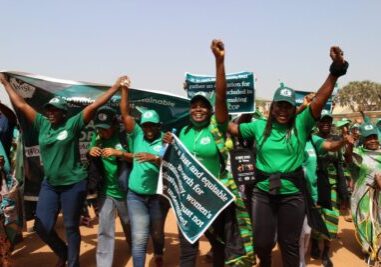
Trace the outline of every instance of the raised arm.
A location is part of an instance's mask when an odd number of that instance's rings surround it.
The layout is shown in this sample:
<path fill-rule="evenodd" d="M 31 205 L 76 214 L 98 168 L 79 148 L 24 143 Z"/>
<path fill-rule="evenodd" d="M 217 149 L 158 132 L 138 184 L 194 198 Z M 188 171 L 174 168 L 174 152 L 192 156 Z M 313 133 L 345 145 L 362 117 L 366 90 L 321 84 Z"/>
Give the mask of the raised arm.
<path fill-rule="evenodd" d="M 121 85 L 121 82 L 128 76 L 123 76 L 119 78 L 118 79 L 113 86 L 100 96 L 91 104 L 84 108 L 83 113 L 84 120 L 85 124 L 89 123 L 92 118 L 93 118 L 94 114 L 98 108 L 105 104 L 119 89 Z"/>
<path fill-rule="evenodd" d="M 343 127 L 342 132 L 342 139 L 333 141 L 327 141 L 329 140 L 324 141 L 323 145 L 323 149 L 327 151 L 337 151 L 343 147 L 346 146 L 346 150 L 349 148 L 354 146 L 355 141 L 353 137 L 349 132 L 348 128 L 347 127 Z"/>
<path fill-rule="evenodd" d="M 320 88 L 316 94 L 315 97 L 310 106 L 312 114 L 315 119 L 319 118 L 322 110 L 325 104 L 331 95 L 333 91 L 335 85 L 339 77 L 346 74 L 347 69 L 349 65 L 344 59 L 344 55 L 342 50 L 339 47 L 335 46 L 330 48 L 330 56 L 333 62 L 330 67 L 330 73 L 326 80 Z"/>
<path fill-rule="evenodd" d="M 225 73 L 224 58 L 225 54 L 224 45 L 222 41 L 216 39 L 212 41 L 211 48 L 215 57 L 216 63 L 216 83 L 215 114 L 217 122 L 224 123 L 228 121 L 228 113 L 226 95 L 226 89 L 227 89 Z"/>
<path fill-rule="evenodd" d="M 29 123 L 33 123 L 37 114 L 37 112 L 28 104 L 26 102 L 23 98 L 16 93 L 8 81 L 6 77 L 3 73 L 0 73 L 0 81 L 3 85 L 11 101 L 15 108 L 21 111 L 24 115 Z"/>
<path fill-rule="evenodd" d="M 303 102 L 298 108 L 297 106 L 296 113 L 297 114 L 298 114 L 305 110 L 310 104 L 315 96 L 315 93 L 310 93 L 304 97 Z"/>
<path fill-rule="evenodd" d="M 129 114 L 128 93 L 130 84 L 130 81 L 128 77 L 124 80 L 122 88 L 120 106 L 121 113 L 124 125 L 127 133 L 129 133 L 133 131 L 135 125 L 135 121 L 133 117 L 129 115 Z"/>

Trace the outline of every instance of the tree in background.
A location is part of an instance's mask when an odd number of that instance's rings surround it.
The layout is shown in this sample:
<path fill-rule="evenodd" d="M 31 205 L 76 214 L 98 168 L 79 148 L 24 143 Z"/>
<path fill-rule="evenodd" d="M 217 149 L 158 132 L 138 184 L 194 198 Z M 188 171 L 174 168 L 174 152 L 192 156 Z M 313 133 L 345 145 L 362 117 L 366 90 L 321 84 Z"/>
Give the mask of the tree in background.
<path fill-rule="evenodd" d="M 338 91 L 337 95 L 335 97 L 335 102 L 343 106 L 349 106 L 353 112 L 362 111 L 376 111 L 381 109 L 381 84 L 366 80 L 364 81 L 353 81 L 348 84 Z"/>

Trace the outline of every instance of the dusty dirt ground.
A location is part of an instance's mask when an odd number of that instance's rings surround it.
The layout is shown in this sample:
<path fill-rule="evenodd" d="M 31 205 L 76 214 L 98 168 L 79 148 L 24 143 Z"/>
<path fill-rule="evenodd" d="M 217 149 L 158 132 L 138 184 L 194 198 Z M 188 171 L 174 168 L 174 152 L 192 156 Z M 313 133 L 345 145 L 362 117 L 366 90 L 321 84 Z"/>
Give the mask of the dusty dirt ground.
<path fill-rule="evenodd" d="M 46 245 L 45 246 L 35 233 L 28 233 L 24 232 L 24 240 L 21 244 L 17 245 L 13 253 L 13 261 L 16 267 L 47 267 L 54 266 L 57 260 L 55 256 Z M 356 240 L 354 227 L 352 223 L 345 222 L 340 216 L 340 227 L 338 240 L 333 241 L 332 258 L 335 267 L 356 267 L 367 266 L 363 260 L 361 250 Z M 179 254 L 179 243 L 177 237 L 177 229 L 175 219 L 171 209 L 165 226 L 166 232 L 164 262 L 164 266 L 172 267 L 178 266 Z M 81 226 L 82 239 L 80 260 L 81 266 L 86 267 L 96 266 L 95 259 L 95 255 L 97 240 L 97 222 L 94 217 L 92 228 Z M 119 220 L 116 220 L 116 245 L 114 259 L 114 267 L 119 267 L 132 266 L 132 259 L 127 245 L 124 239 Z M 205 255 L 208 251 L 210 247 L 206 239 L 202 238 L 200 244 L 200 255 L 198 258 L 197 266 L 204 267 L 211 266 L 211 264 L 207 263 Z M 273 266 L 281 266 L 280 251 L 276 248 L 273 252 Z M 152 247 L 150 243 L 147 255 L 146 266 L 154 267 Z M 307 259 L 308 266 L 321 266 L 320 260 L 312 260 L 307 255 Z M 63 237 L 62 217 L 60 217 L 57 223 L 57 229 Z M 28 222 L 28 227 L 31 227 L 32 222 Z"/>

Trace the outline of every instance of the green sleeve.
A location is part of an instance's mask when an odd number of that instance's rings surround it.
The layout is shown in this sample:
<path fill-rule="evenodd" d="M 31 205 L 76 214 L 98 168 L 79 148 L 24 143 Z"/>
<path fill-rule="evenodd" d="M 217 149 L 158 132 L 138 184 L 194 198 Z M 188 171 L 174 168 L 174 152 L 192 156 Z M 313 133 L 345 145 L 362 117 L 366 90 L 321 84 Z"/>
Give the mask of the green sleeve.
<path fill-rule="evenodd" d="M 297 129 L 302 131 L 305 133 L 310 133 L 314 126 L 315 126 L 316 122 L 315 118 L 312 116 L 312 112 L 310 106 L 307 108 L 299 114 L 296 116 L 297 124 L 302 129 Z"/>
<path fill-rule="evenodd" d="M 81 133 L 82 129 L 86 126 L 84 122 L 83 111 L 80 112 L 72 117 L 68 119 L 68 123 L 69 127 L 73 133 L 77 134 L 77 135 Z"/>
<path fill-rule="evenodd" d="M 326 152 L 323 147 L 323 146 L 325 139 L 322 138 L 316 135 L 312 135 L 312 136 L 311 140 L 313 144 L 317 154 L 320 155 L 325 153 Z"/>
<path fill-rule="evenodd" d="M 256 121 L 252 122 L 246 123 L 241 123 L 239 126 L 239 130 L 242 137 L 242 138 L 247 139 L 255 139 L 256 133 L 256 125 L 257 125 Z"/>
<path fill-rule="evenodd" d="M 43 123 L 47 120 L 42 114 L 38 113 L 37 113 L 32 125 L 35 130 L 39 131 Z"/>

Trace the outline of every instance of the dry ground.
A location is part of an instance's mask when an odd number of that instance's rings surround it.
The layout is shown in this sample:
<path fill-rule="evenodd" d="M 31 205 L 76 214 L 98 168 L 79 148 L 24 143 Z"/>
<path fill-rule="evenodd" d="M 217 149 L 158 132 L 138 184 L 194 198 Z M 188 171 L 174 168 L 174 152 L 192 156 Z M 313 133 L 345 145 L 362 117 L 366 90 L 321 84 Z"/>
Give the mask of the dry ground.
<path fill-rule="evenodd" d="M 14 263 L 16 267 L 44 267 L 55 266 L 56 258 L 47 246 L 42 243 L 35 233 L 24 233 L 24 241 L 17 246 L 13 254 Z M 361 250 L 355 238 L 355 231 L 352 223 L 345 222 L 340 216 L 340 224 L 339 239 L 333 242 L 333 262 L 335 267 L 357 267 L 366 266 L 363 260 Z M 81 226 L 81 232 L 82 236 L 81 255 L 80 261 L 82 267 L 95 266 L 95 255 L 97 240 L 97 224 L 96 219 L 93 219 L 93 228 Z M 177 237 L 177 229 L 174 217 L 170 209 L 166 224 L 166 250 L 164 258 L 165 266 L 171 267 L 178 266 L 179 252 L 179 243 Z M 114 261 L 114 267 L 132 267 L 132 258 L 127 246 L 123 238 L 123 234 L 118 220 L 117 220 L 116 247 Z M 206 262 L 205 255 L 209 249 L 209 243 L 203 238 L 200 243 L 200 255 L 197 266 L 204 267 L 212 265 Z M 279 249 L 275 249 L 273 253 L 274 259 L 273 266 L 281 266 Z M 155 267 L 152 259 L 153 253 L 150 245 L 148 249 L 147 261 L 147 266 Z M 312 260 L 308 259 L 308 266 L 321 266 L 321 262 L 317 260 Z M 63 232 L 62 221 L 60 217 L 57 223 L 57 228 L 62 235 Z M 33 222 L 27 222 L 30 228 Z"/>

